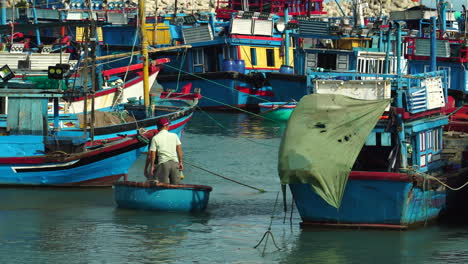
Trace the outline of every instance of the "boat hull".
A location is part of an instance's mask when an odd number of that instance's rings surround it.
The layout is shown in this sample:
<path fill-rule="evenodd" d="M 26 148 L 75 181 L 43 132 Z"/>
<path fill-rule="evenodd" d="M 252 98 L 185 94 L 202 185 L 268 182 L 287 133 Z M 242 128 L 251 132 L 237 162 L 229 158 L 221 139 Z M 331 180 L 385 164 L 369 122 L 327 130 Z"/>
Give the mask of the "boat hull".
<path fill-rule="evenodd" d="M 14 157 L 0 157 L 0 185 L 7 186 L 41 186 L 46 187 L 61 186 L 90 187 L 94 186 L 98 187 L 109 186 L 121 177 L 126 177 L 129 169 L 136 160 L 143 147 L 147 145 L 146 141 L 141 140 L 137 137 L 133 137 L 117 141 L 92 150 L 85 151 L 75 154 L 68 154 L 62 151 L 53 152 L 46 155 Z M 141 135 L 141 137 L 150 138 L 154 135 L 154 130 Z"/>
<path fill-rule="evenodd" d="M 293 100 L 299 101 L 302 97 L 311 93 L 310 89 L 307 85 L 307 80 L 305 76 L 301 75 L 295 75 L 280 73 L 272 72 L 266 74 L 269 82 L 271 85 L 272 91 L 274 95 L 274 100 L 279 101 L 285 101 L 285 102 Z"/>
<path fill-rule="evenodd" d="M 341 207 L 337 209 L 331 206 L 313 191 L 309 184 L 289 184 L 290 188 L 303 222 L 302 226 L 317 226 L 387 228 L 405 229 L 414 226 L 423 225 L 432 220 L 436 219 L 440 212 L 445 207 L 446 193 L 444 188 L 424 190 L 420 187 L 417 187 L 411 178 L 404 174 L 363 172 L 350 175 L 343 197 Z"/>
<path fill-rule="evenodd" d="M 258 103 L 266 101 L 270 101 L 274 98 L 270 87 L 261 85 L 258 82 L 256 85 L 254 79 L 243 74 L 235 72 L 216 72 L 214 73 L 202 73 L 194 75 L 182 74 L 179 79 L 177 75 L 159 75 L 158 82 L 167 90 L 175 90 L 192 82 L 192 87 L 200 88 L 200 92 L 203 96 L 198 105 L 204 109 L 221 110 L 232 110 L 232 106 L 244 108 L 257 108 Z"/>
<path fill-rule="evenodd" d="M 147 210 L 166 211 L 192 212 L 203 211 L 207 208 L 211 187 L 207 186 L 180 184 L 182 185 L 161 184 L 157 184 L 130 182 L 119 182 L 114 185 L 115 200 L 119 208 Z"/>
<path fill-rule="evenodd" d="M 269 119 L 271 119 L 279 121 L 287 121 L 290 117 L 296 106 L 296 104 L 294 103 L 282 102 L 273 102 L 269 103 L 261 103 L 259 104 L 260 110 L 260 114 Z M 275 108 L 277 109 L 272 109 Z"/>

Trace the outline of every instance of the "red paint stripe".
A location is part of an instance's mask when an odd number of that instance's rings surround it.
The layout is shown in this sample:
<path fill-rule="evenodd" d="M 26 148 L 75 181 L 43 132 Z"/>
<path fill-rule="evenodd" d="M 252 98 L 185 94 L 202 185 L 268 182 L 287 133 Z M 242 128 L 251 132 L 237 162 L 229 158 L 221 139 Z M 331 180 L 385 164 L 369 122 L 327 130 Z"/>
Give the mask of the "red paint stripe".
<path fill-rule="evenodd" d="M 381 224 L 363 223 L 348 223 L 350 224 L 342 223 L 330 223 L 322 222 L 324 223 L 318 222 L 301 222 L 300 224 L 301 228 L 314 227 L 319 227 L 340 228 L 360 228 L 381 229 L 392 229 L 403 230 L 408 229 L 408 226 L 404 225 Z"/>
<path fill-rule="evenodd" d="M 128 139 L 118 143 L 99 149 L 93 150 L 88 152 L 84 152 L 78 155 L 72 155 L 68 157 L 64 158 L 56 158 L 48 156 L 42 155 L 44 156 L 8 157 L 4 157 L 0 158 L 0 164 L 7 164 L 11 165 L 20 164 L 41 164 L 60 163 L 64 163 L 73 161 L 81 159 L 87 157 L 91 157 L 103 153 L 108 152 L 112 152 L 116 150 L 130 146 L 138 143 L 138 139 L 134 138 L 128 138 Z M 144 136 L 150 138 L 156 134 L 152 130 L 145 133 Z"/>
<path fill-rule="evenodd" d="M 102 141 L 114 141 L 119 140 L 136 135 L 137 134 L 127 134 L 127 136 L 125 137 L 118 137 L 108 138 L 101 140 L 95 140 L 95 145 L 99 145 Z M 191 118 L 191 116 L 188 117 L 188 118 L 174 125 L 170 125 L 169 128 L 170 131 L 178 128 L 186 124 Z M 155 134 L 159 133 L 157 129 L 151 129 L 153 130 L 149 130 L 146 132 L 151 132 Z M 90 146 L 90 142 L 87 142 L 86 146 Z"/>
<path fill-rule="evenodd" d="M 266 91 L 254 89 L 244 87 L 240 86 L 236 86 L 236 90 L 237 90 L 240 92 L 252 95 L 261 96 L 266 96 L 273 97 L 274 95 L 275 94 L 271 91 Z"/>
<path fill-rule="evenodd" d="M 270 68 L 254 67 L 246 67 L 246 69 L 259 70 L 278 70 L 279 72 L 280 68 Z"/>
<path fill-rule="evenodd" d="M 143 68 L 143 63 L 138 63 L 140 64 L 135 64 L 128 66 L 130 67 L 125 66 L 102 71 L 102 74 L 106 77 L 108 78 L 111 74 L 112 75 L 125 72 L 128 70 L 128 71 L 132 71 L 139 70 Z"/>
<path fill-rule="evenodd" d="M 358 171 L 352 171 L 349 176 L 350 181 L 351 180 L 379 180 L 392 181 L 411 182 L 412 180 L 408 174 L 400 173 L 384 172 L 380 172 Z"/>
<path fill-rule="evenodd" d="M 442 107 L 434 110 L 425 111 L 420 113 L 414 114 L 409 113 L 411 112 L 406 112 L 404 108 L 396 108 L 396 110 L 397 114 L 401 114 L 403 119 L 407 120 L 408 119 L 413 119 L 420 118 L 426 116 L 437 114 L 441 114 L 444 112 Z"/>
<path fill-rule="evenodd" d="M 281 41 L 284 39 L 282 38 L 272 37 L 256 36 L 238 35 L 231 35 L 231 38 L 246 39 L 263 40 L 277 41 Z"/>

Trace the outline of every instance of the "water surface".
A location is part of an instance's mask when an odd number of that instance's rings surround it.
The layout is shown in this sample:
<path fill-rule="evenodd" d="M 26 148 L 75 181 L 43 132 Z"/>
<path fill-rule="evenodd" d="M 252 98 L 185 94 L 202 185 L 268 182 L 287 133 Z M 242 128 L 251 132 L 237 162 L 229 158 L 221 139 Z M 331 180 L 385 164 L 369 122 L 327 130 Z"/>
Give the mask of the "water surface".
<path fill-rule="evenodd" d="M 323 229 L 303 230 L 299 228 L 300 218 L 295 210 L 290 218 L 290 197 L 288 192 L 288 212 L 284 220 L 281 194 L 278 202 L 276 198 L 280 188 L 276 169 L 278 148 L 284 125 L 262 121 L 244 114 L 210 113 L 197 112 L 188 125 L 182 139 L 185 157 L 187 161 L 246 184 L 267 190 L 263 193 L 227 181 L 187 165 L 184 182 L 209 185 L 213 187 L 207 212 L 197 214 L 188 214 L 125 210 L 115 208 L 112 189 L 0 189 L 0 263 L 247 263 L 468 263 L 468 226 L 436 225 L 412 231 L 332 230 Z M 281 250 L 276 250 L 270 238 L 264 252 L 264 243 L 257 249 L 253 248 L 268 229 L 271 219 L 274 238 Z M 133 180 L 143 180 L 144 156 L 131 168 L 129 178 Z"/>

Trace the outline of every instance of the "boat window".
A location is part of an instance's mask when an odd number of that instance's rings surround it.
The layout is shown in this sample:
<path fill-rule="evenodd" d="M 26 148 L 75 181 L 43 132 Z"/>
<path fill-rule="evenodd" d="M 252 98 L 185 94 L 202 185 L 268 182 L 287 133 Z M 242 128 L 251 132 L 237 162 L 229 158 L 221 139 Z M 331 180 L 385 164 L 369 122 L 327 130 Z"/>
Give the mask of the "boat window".
<path fill-rule="evenodd" d="M 451 83 L 450 85 L 451 79 L 451 67 L 445 66 L 438 66 L 438 70 L 446 70 L 446 76 L 448 77 L 444 78 L 444 82 L 448 83 L 447 84 L 447 88 L 450 89 L 451 87 Z"/>
<path fill-rule="evenodd" d="M 318 67 L 330 70 L 336 70 L 337 54 L 325 53 L 320 53 L 316 55 L 318 55 L 318 59 L 317 66 Z"/>
<path fill-rule="evenodd" d="M 274 50 L 272 49 L 266 49 L 266 53 L 267 65 L 269 67 L 274 67 L 275 65 Z"/>
<path fill-rule="evenodd" d="M 193 49 L 193 63 L 197 65 L 204 64 L 204 54 L 203 49 L 199 48 L 201 49 Z"/>
<path fill-rule="evenodd" d="M 250 48 L 250 55 L 251 61 L 251 65 L 257 65 L 257 59 L 256 48 Z"/>
<path fill-rule="evenodd" d="M 433 142 L 433 152 L 436 152 L 441 150 L 441 133 L 440 129 L 435 129 L 432 134 L 433 138 L 432 140 Z"/>
<path fill-rule="evenodd" d="M 197 48 L 199 49 L 193 49 L 193 54 L 192 56 L 193 60 L 193 64 L 194 72 L 204 72 L 204 52 L 202 48 Z"/>

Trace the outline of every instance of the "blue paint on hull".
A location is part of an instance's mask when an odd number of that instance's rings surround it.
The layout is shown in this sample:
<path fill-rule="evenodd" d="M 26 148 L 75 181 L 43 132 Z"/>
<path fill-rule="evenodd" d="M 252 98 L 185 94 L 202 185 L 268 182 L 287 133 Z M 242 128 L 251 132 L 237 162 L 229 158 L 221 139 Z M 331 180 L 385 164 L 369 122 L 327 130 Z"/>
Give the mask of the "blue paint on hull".
<path fill-rule="evenodd" d="M 343 198 L 341 208 L 337 209 L 331 206 L 327 203 L 313 191 L 310 185 L 306 184 L 289 184 L 292 193 L 297 207 L 304 223 L 354 224 L 395 225 L 409 226 L 428 221 L 437 217 L 440 212 L 445 206 L 446 195 L 445 191 L 436 191 L 432 190 L 426 191 L 413 187 L 413 182 L 404 182 L 380 180 L 354 180 L 350 179 L 347 184 Z"/>
<path fill-rule="evenodd" d="M 24 172 L 16 171 L 20 168 L 25 169 L 33 169 L 39 166 L 60 166 L 65 165 L 60 163 L 36 164 L 35 165 L 25 164 L 16 164 L 0 165 L 0 184 L 7 185 L 34 185 L 38 186 L 43 185 L 70 185 L 82 182 L 95 180 L 106 177 L 119 176 L 127 174 L 129 169 L 136 160 L 138 152 L 138 148 L 118 155 L 109 157 L 105 159 L 90 163 L 77 167 L 65 169 L 60 169 L 60 167 L 50 171 L 44 171 Z"/>
<path fill-rule="evenodd" d="M 147 210 L 168 211 L 179 211 L 184 212 L 201 211 L 205 210 L 208 204 L 209 196 L 210 191 L 205 189 L 186 188 L 174 189 L 170 189 L 162 187 L 155 187 L 147 188 L 119 185 L 114 185 L 115 200 L 119 208 L 123 208 Z"/>
<path fill-rule="evenodd" d="M 198 104 L 200 107 L 211 108 L 228 108 L 229 106 L 256 107 L 261 102 L 270 101 L 274 98 L 271 96 L 255 96 L 236 90 L 237 87 L 252 89 L 259 92 L 266 92 L 271 93 L 271 87 L 267 86 L 260 88 L 255 88 L 252 84 L 238 80 L 226 79 L 217 79 L 212 82 L 200 79 L 195 80 L 188 80 L 180 81 L 177 87 L 177 81 L 169 81 L 157 80 L 163 86 L 165 90 L 180 90 L 180 88 L 187 84 L 192 83 L 192 87 L 199 88 L 202 98 Z"/>
<path fill-rule="evenodd" d="M 291 80 L 269 78 L 270 83 L 274 94 L 274 100 L 277 101 L 285 101 L 285 102 L 293 100 L 299 101 L 304 96 L 310 94 L 310 88 L 307 87 L 307 81 Z"/>

